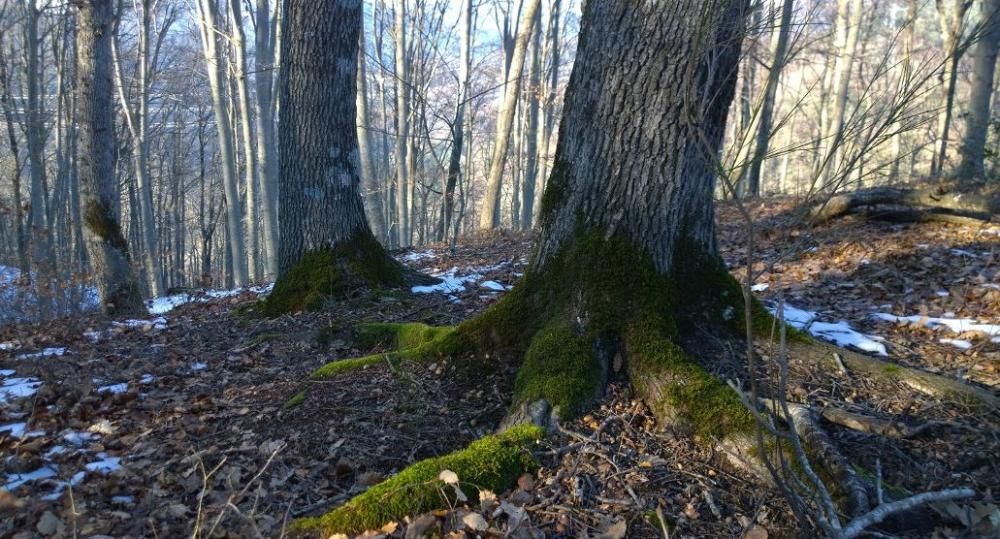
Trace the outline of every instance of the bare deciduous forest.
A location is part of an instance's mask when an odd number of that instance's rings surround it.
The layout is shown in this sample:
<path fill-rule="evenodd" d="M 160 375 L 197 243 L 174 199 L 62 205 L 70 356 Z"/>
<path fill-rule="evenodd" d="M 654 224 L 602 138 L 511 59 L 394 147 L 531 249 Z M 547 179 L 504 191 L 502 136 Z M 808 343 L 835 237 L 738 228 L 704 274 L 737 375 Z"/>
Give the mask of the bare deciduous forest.
<path fill-rule="evenodd" d="M 995 74 L 1000 46 L 999 0 L 0 0 L 0 537 L 38 537 L 661 537 L 994 537 L 1000 535 L 1000 118 Z"/>

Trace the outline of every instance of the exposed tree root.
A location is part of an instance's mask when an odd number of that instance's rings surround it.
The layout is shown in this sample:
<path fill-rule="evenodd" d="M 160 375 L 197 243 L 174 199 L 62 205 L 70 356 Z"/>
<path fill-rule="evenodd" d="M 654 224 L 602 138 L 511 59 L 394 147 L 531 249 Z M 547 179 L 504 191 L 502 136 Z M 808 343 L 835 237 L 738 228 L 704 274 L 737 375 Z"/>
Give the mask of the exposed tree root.
<path fill-rule="evenodd" d="M 838 368 L 838 362 L 854 373 L 876 379 L 898 381 L 918 391 L 937 398 L 959 402 L 966 405 L 995 411 L 1000 410 L 1000 398 L 992 391 L 954 379 L 920 370 L 894 364 L 869 356 L 810 339 L 796 338 L 788 342 L 788 356 L 795 359 L 820 364 L 828 364 L 833 368 Z M 834 357 L 839 355 L 839 361 Z"/>
<path fill-rule="evenodd" d="M 942 427 L 969 428 L 963 425 L 949 422 L 937 421 L 928 422 L 914 427 L 902 423 L 850 412 L 839 408 L 827 407 L 820 412 L 823 418 L 831 423 L 860 432 L 879 435 L 885 437 L 906 439 L 916 437 Z"/>
<path fill-rule="evenodd" d="M 834 196 L 812 208 L 809 212 L 809 218 L 814 223 L 820 223 L 845 215 L 861 208 L 872 208 L 883 205 L 902 206 L 907 209 L 901 210 L 897 209 L 869 213 L 874 217 L 902 221 L 938 220 L 963 224 L 988 222 L 998 210 L 997 202 L 988 197 L 975 193 L 950 192 L 938 185 L 929 188 L 915 189 L 887 188 L 874 188 Z"/>

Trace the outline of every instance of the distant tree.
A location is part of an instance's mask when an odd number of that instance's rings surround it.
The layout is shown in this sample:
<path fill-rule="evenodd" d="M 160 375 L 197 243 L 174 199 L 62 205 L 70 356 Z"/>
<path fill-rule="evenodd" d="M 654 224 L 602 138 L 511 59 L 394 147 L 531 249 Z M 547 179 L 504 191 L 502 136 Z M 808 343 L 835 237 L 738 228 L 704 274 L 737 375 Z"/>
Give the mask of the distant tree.
<path fill-rule="evenodd" d="M 278 262 L 279 278 L 266 304 L 266 311 L 271 314 L 320 307 L 325 298 L 340 295 L 366 285 L 402 284 L 403 268 L 384 251 L 369 229 L 360 192 L 361 171 L 356 123 L 356 79 L 362 4 L 360 0 L 336 0 L 321 2 L 310 0 L 286 0 L 282 44 L 283 73 L 279 94 L 281 117 L 279 140 L 281 189 L 279 193 L 280 241 Z"/>
<path fill-rule="evenodd" d="M 118 190 L 114 169 L 114 87 L 112 75 L 112 0 L 74 0 L 78 10 L 76 35 L 79 145 L 78 172 L 81 189 L 87 248 L 105 312 L 112 315 L 145 313 L 137 279 L 134 274 L 126 242 L 122 234 L 116 210 Z"/>
<path fill-rule="evenodd" d="M 958 176 L 963 179 L 983 178 L 985 174 L 984 163 L 984 151 L 990 120 L 990 114 L 994 85 L 995 70 L 1000 44 L 1000 0 L 983 0 L 983 15 L 984 19 L 982 33 L 973 50 L 972 86 L 969 101 L 969 116 L 962 144 L 962 159 Z"/>

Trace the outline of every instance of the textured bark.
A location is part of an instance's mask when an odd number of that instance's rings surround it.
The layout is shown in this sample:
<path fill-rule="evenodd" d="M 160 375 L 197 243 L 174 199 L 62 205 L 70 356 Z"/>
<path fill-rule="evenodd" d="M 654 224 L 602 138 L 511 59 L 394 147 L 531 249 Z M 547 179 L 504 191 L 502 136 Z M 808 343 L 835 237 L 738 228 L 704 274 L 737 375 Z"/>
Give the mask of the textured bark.
<path fill-rule="evenodd" d="M 901 35 L 902 33 L 903 50 L 901 65 L 904 81 L 909 82 L 912 76 L 912 55 L 918 6 L 918 0 L 908 0 L 906 15 L 902 24 Z M 900 176 L 900 165 L 903 158 L 903 126 L 901 121 L 894 126 L 895 132 L 891 138 L 892 158 L 888 180 L 890 184 L 898 180 Z"/>
<path fill-rule="evenodd" d="M 539 185 L 536 186 L 535 200 L 534 207 L 538 207 L 548 178 L 552 160 L 550 152 L 551 141 L 555 123 L 555 103 L 557 92 L 560 69 L 560 14 L 561 0 L 553 0 L 550 9 L 545 48 L 549 61 L 544 92 L 544 104 L 541 110 L 541 128 L 539 134 L 538 153 L 539 173 L 537 177 Z M 533 219 L 536 224 L 538 211 Z"/>
<path fill-rule="evenodd" d="M 218 14 L 214 0 L 198 0 L 198 5 L 202 43 L 211 93 L 221 157 L 221 165 L 226 205 L 228 240 L 228 251 L 232 259 L 232 273 L 235 286 L 244 286 L 248 282 L 245 247 L 243 238 L 241 200 L 238 187 L 232 126 L 229 116 L 226 95 L 226 81 L 219 43 L 217 18 Z"/>
<path fill-rule="evenodd" d="M 963 222 L 961 218 L 981 222 L 990 220 L 992 214 L 1000 212 L 1000 202 L 992 198 L 972 193 L 950 192 L 940 186 L 936 185 L 928 188 L 916 189 L 874 188 L 835 196 L 812 208 L 808 214 L 812 222 L 821 223 L 844 215 L 858 208 L 872 208 L 879 205 L 903 206 L 913 211 L 906 214 L 887 214 L 901 221 L 907 215 L 911 215 L 915 218 L 910 220 L 922 220 L 933 215 L 954 217 L 953 222 Z M 921 218 L 920 212 L 927 213 L 925 217 Z"/>
<path fill-rule="evenodd" d="M 79 144 L 79 178 L 86 222 L 86 244 L 105 312 L 109 314 L 139 314 L 145 312 L 137 281 L 132 270 L 129 254 L 115 210 L 118 193 L 114 169 L 114 119 L 111 44 L 113 37 L 111 0 L 77 0 L 77 73 Z"/>
<path fill-rule="evenodd" d="M 2 107 L 8 145 L 14 164 L 14 170 L 11 175 L 18 265 L 24 275 L 30 275 L 30 260 L 28 248 L 28 240 L 25 229 L 25 218 L 21 190 L 21 173 L 22 167 L 18 141 L 13 118 L 13 106 L 11 96 L 11 81 L 6 58 L 5 47 L 0 46 L 0 101 L 0 107 Z M 0 29 L 0 43 L 4 42 L 4 33 Z"/>
<path fill-rule="evenodd" d="M 26 15 L 24 23 L 24 38 L 25 74 L 27 94 L 26 127 L 26 143 L 28 154 L 28 164 L 30 183 L 30 208 L 28 214 L 28 226 L 31 248 L 30 252 L 32 268 L 39 274 L 36 283 L 40 290 L 40 297 L 44 298 L 48 296 L 54 269 L 51 230 L 47 225 L 48 203 L 47 182 L 44 155 L 47 137 L 45 122 L 43 75 L 39 55 L 42 39 L 38 33 L 38 25 L 41 13 L 33 2 L 24 4 Z M 44 300 L 39 303 L 43 315 L 47 314 L 48 302 Z"/>
<path fill-rule="evenodd" d="M 484 196 L 481 207 L 479 229 L 490 230 L 499 225 L 499 206 L 503 174 L 506 162 L 508 147 L 521 87 L 521 74 L 523 70 L 528 42 L 531 38 L 532 28 L 536 22 L 541 0 L 528 0 L 515 44 L 507 82 L 507 90 L 498 117 L 494 148 Z"/>
<path fill-rule="evenodd" d="M 821 151 L 818 157 L 822 170 L 823 188 L 828 187 L 826 184 L 833 180 L 837 169 L 835 162 L 835 154 L 843 138 L 845 115 L 851 75 L 860 32 L 861 18 L 864 11 L 861 0 L 839 0 L 836 34 L 836 57 L 828 89 L 827 106 L 822 109 L 824 130 L 822 138 Z"/>
<path fill-rule="evenodd" d="M 282 187 L 279 199 L 282 218 L 280 222 L 279 274 L 284 275 L 307 251 L 333 247 L 360 234 L 370 235 L 360 193 L 361 172 L 355 119 L 356 115 L 355 82 L 361 15 L 361 0 L 341 0 L 326 2 L 314 2 L 310 0 L 288 0 L 283 22 L 285 26 L 282 56 L 285 60 L 280 95 L 282 114 L 282 128 L 279 133 Z"/>
<path fill-rule="evenodd" d="M 587 6 L 589 23 L 581 32 L 577 56 L 588 61 L 576 63 L 569 83 L 553 170 L 540 211 L 543 230 L 535 266 L 543 266 L 573 234 L 579 224 L 598 229 L 608 236 L 620 235 L 651 256 L 659 272 L 670 273 L 677 242 L 684 233 L 693 244 L 711 256 L 717 252 L 712 215 L 716 165 L 729 103 L 733 96 L 742 25 L 743 1 L 715 1 L 713 10 L 683 1 L 664 3 L 645 1 L 641 2 L 592 2 Z"/>
<path fill-rule="evenodd" d="M 984 33 L 974 47 L 973 58 L 972 86 L 969 101 L 969 114 L 962 146 L 962 159 L 958 176 L 965 180 L 985 177 L 984 161 L 984 152 L 990 120 L 990 113 L 994 82 L 995 68 L 1000 47 L 1000 0 L 983 0 Z"/>

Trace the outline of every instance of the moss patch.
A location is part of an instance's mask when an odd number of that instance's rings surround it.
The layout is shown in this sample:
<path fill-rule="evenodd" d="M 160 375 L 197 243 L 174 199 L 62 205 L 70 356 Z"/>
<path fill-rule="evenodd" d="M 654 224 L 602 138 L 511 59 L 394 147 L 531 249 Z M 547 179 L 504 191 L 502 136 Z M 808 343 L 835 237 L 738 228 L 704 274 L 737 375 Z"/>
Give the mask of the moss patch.
<path fill-rule="evenodd" d="M 316 249 L 304 253 L 297 263 L 276 282 L 273 290 L 264 302 L 262 312 L 266 317 L 306 310 L 319 310 L 326 300 L 340 298 L 357 289 L 372 286 L 400 286 L 405 283 L 403 266 L 390 257 L 370 233 L 360 233 L 353 238 L 330 247 Z"/>
<path fill-rule="evenodd" d="M 558 410 L 560 418 L 568 419 L 583 411 L 601 392 L 603 383 L 600 365 L 587 341 L 576 335 L 566 322 L 556 321 L 537 333 L 528 349 L 515 381 L 514 404 L 544 399 Z"/>
<path fill-rule="evenodd" d="M 420 323 L 370 323 L 359 325 L 355 330 L 355 343 L 361 348 L 373 348 L 377 346 L 386 346 L 397 350 L 414 348 L 428 343 L 444 336 L 455 329 L 449 326 L 439 327 L 430 326 Z"/>
<path fill-rule="evenodd" d="M 302 390 L 287 401 L 284 406 L 285 409 L 292 409 L 297 407 L 304 403 L 307 395 L 307 390 Z"/>
<path fill-rule="evenodd" d="M 413 346 L 388 352 L 329 362 L 311 373 L 311 379 L 326 379 L 371 365 L 385 362 L 394 367 L 404 361 L 429 362 L 446 357 L 458 357 L 475 349 L 465 337 L 465 335 L 449 327 L 436 328 L 425 326 L 426 331 L 415 331 L 407 336 L 404 342 L 420 343 Z M 423 324 L 413 324 L 418 327 Z"/>
<path fill-rule="evenodd" d="M 389 479 L 372 487 L 346 504 L 320 517 L 299 519 L 292 525 L 293 531 L 300 533 L 321 533 L 325 536 L 336 533 L 357 533 L 365 530 L 378 528 L 390 521 L 444 507 L 455 501 L 454 489 L 437 479 L 441 471 L 450 470 L 457 474 L 463 491 L 472 498 L 478 498 L 478 490 L 485 489 L 499 492 L 511 487 L 522 473 L 533 470 L 538 466 L 529 451 L 534 442 L 545 434 L 541 428 L 523 424 L 498 434 L 485 437 L 460 450 L 444 456 L 420 461 L 408 467 Z"/>

